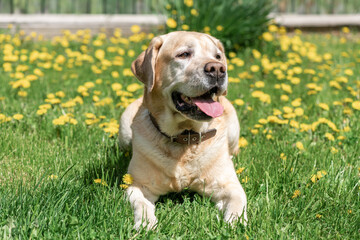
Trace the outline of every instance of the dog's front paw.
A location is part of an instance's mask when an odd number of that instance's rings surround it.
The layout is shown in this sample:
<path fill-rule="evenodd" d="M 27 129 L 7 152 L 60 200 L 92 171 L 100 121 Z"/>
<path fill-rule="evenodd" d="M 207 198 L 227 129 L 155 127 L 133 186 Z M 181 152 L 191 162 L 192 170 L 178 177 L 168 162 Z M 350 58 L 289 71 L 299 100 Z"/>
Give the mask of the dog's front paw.
<path fill-rule="evenodd" d="M 247 216 L 246 211 L 236 211 L 232 212 L 230 211 L 226 211 L 224 216 L 224 220 L 232 225 L 236 222 L 238 221 L 245 226 L 247 225 L 248 220 Z"/>
<path fill-rule="evenodd" d="M 142 219 L 135 221 L 134 230 L 135 228 L 138 232 L 141 228 L 147 229 L 145 230 L 150 230 L 155 229 L 157 225 L 157 220 L 155 216 L 154 218 L 148 219 Z"/>

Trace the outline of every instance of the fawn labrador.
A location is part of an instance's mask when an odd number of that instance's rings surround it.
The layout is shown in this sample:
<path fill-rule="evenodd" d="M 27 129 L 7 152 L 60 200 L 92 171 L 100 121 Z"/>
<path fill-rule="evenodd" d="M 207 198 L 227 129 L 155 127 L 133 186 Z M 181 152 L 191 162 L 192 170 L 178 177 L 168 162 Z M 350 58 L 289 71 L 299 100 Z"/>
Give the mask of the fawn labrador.
<path fill-rule="evenodd" d="M 245 193 L 235 173 L 232 157 L 238 150 L 239 124 L 236 112 L 231 103 L 225 98 L 228 83 L 226 57 L 223 46 L 219 40 L 206 34 L 191 32 L 174 32 L 153 38 L 146 51 L 142 52 L 132 64 L 132 70 L 135 76 L 145 84 L 144 95 L 129 105 L 122 115 L 120 121 L 119 141 L 122 148 L 132 147 L 133 154 L 127 171 L 133 176 L 133 182 L 127 190 L 128 198 L 134 210 L 135 228 L 146 227 L 150 229 L 156 226 L 155 203 L 159 196 L 171 192 L 178 192 L 185 188 L 195 191 L 206 196 L 210 196 L 218 208 L 224 212 L 224 220 L 231 223 L 239 219 L 243 224 L 247 223 L 246 206 L 247 202 Z"/>

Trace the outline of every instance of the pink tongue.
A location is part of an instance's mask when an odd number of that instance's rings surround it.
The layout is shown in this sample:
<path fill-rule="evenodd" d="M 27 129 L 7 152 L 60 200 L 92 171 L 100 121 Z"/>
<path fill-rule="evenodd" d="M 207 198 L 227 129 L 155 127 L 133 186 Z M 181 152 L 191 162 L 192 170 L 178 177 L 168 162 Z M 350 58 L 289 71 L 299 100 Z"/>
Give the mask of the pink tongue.
<path fill-rule="evenodd" d="M 219 102 L 214 101 L 211 99 L 199 99 L 193 98 L 192 100 L 194 104 L 196 104 L 200 109 L 202 111 L 207 115 L 212 117 L 215 118 L 221 116 L 223 113 L 224 108 L 223 107 Z"/>

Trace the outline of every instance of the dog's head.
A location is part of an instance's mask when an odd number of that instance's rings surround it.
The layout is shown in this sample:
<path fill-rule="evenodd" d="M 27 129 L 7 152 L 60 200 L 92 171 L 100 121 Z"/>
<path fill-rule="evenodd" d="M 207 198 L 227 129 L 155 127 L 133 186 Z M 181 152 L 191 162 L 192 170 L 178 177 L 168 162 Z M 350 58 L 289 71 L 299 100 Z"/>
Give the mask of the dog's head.
<path fill-rule="evenodd" d="M 228 80 L 226 59 L 223 46 L 219 40 L 206 34 L 191 32 L 173 32 L 168 34 L 157 37 L 152 40 L 149 46 L 132 64 L 132 70 L 136 77 L 145 84 L 144 102 L 151 113 L 156 114 L 164 111 L 175 115 L 178 114 L 187 119 L 199 121 L 208 121 L 223 114 L 223 108 L 219 101 L 219 97 L 226 94 Z"/>

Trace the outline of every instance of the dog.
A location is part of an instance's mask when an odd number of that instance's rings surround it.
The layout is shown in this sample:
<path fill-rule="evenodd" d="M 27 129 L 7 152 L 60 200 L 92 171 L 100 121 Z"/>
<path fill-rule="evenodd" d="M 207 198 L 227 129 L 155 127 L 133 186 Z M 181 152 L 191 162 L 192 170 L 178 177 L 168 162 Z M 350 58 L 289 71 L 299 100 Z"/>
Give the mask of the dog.
<path fill-rule="evenodd" d="M 150 43 L 148 47 L 132 64 L 131 69 L 135 76 L 145 85 L 143 97 L 136 100 L 126 108 L 120 119 L 119 139 L 121 148 L 132 148 L 132 157 L 127 171 L 133 178 L 133 182 L 127 189 L 127 196 L 134 211 L 135 229 L 143 228 L 152 229 L 157 225 L 157 219 L 155 215 L 155 203 L 159 196 L 172 192 L 179 192 L 185 188 L 192 190 L 209 197 L 224 214 L 224 220 L 230 223 L 239 220 L 245 225 L 247 221 L 247 201 L 245 193 L 236 175 L 231 155 L 238 153 L 238 143 L 240 127 L 236 112 L 231 103 L 226 99 L 228 80 L 226 58 L 223 45 L 218 39 L 204 33 L 178 31 L 155 37 Z"/>

